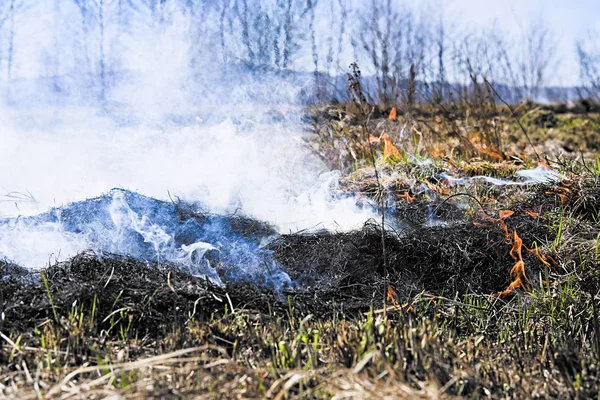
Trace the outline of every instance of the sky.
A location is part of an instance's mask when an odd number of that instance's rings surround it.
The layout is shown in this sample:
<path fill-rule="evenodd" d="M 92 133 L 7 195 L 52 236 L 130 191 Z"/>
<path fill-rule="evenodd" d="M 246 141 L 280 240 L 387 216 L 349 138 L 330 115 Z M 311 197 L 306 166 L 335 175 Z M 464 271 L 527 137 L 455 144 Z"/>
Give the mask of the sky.
<path fill-rule="evenodd" d="M 515 33 L 526 26 L 529 21 L 541 18 L 552 29 L 556 44 L 558 64 L 554 69 L 550 84 L 564 86 L 577 85 L 579 76 L 576 53 L 576 41 L 594 29 L 600 36 L 600 0 L 453 0 L 443 0 L 445 16 L 450 23 L 456 22 L 458 26 L 488 27 L 495 23 L 506 32 Z"/>

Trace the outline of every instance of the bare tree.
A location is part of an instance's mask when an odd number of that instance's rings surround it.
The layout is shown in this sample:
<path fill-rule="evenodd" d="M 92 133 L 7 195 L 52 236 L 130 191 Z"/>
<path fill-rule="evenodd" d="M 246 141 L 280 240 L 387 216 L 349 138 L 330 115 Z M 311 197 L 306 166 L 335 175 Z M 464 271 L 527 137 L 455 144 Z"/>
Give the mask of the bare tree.
<path fill-rule="evenodd" d="M 577 42 L 577 52 L 579 64 L 581 85 L 580 96 L 591 98 L 597 101 L 600 101 L 600 41 L 597 35 L 590 31 L 586 38 L 582 39 Z"/>
<path fill-rule="evenodd" d="M 81 32 L 81 46 L 83 50 L 85 66 L 85 74 L 89 74 L 91 71 L 91 61 L 89 53 L 88 43 L 89 33 L 89 25 L 90 9 L 87 0 L 73 0 L 75 4 L 78 8 L 80 14 Z"/>
<path fill-rule="evenodd" d="M 100 58 L 99 62 L 100 66 L 100 100 L 102 101 L 106 100 L 107 81 L 106 70 L 106 57 L 104 44 L 105 40 L 105 28 L 104 24 L 105 22 L 104 15 L 105 11 L 104 6 L 104 0 L 98 0 L 98 22 L 100 31 L 99 46 Z"/>
<path fill-rule="evenodd" d="M 80 18 L 82 42 L 85 64 L 85 70 L 84 75 L 99 83 L 99 91 L 98 95 L 100 100 L 105 100 L 108 86 L 108 66 L 105 33 L 106 29 L 105 25 L 106 21 L 107 5 L 112 0 L 73 0 L 79 11 Z M 89 44 L 92 34 L 97 41 L 97 58 L 93 58 L 98 62 L 93 61 L 90 52 Z M 118 10 L 117 23 L 123 19 L 119 15 L 124 12 L 124 5 L 120 0 L 117 4 Z M 96 78 L 91 78 L 95 74 Z M 130 2 L 130 5 L 135 5 Z"/>
<path fill-rule="evenodd" d="M 378 102 L 394 106 L 400 98 L 405 102 L 410 103 L 414 102 L 416 81 L 422 71 L 428 44 L 427 29 L 424 25 L 424 20 L 419 18 L 410 8 L 401 7 L 390 0 L 374 0 L 369 14 L 362 17 L 358 33 L 360 48 L 369 61 L 372 70 L 375 76 Z"/>
<path fill-rule="evenodd" d="M 10 0 L 9 11 L 9 22 L 10 26 L 8 56 L 7 72 L 9 83 L 12 78 L 12 71 L 14 52 L 14 46 L 15 26 L 14 22 L 15 12 L 15 0 Z"/>
<path fill-rule="evenodd" d="M 517 82 L 512 69 L 509 52 L 510 46 L 505 40 L 505 34 L 495 26 L 490 29 L 467 32 L 455 45 L 455 60 L 457 72 L 458 94 L 459 102 L 474 106 L 482 106 L 490 100 L 490 94 L 484 80 L 491 82 L 502 92 L 504 98 L 514 91 L 505 89 L 516 86 Z"/>
<path fill-rule="evenodd" d="M 521 50 L 516 58 L 519 72 L 520 83 L 523 88 L 523 94 L 526 98 L 534 100 L 541 94 L 540 91 L 548 82 L 549 74 L 550 69 L 555 66 L 557 61 L 555 48 L 557 44 L 550 30 L 541 19 L 537 19 L 529 24 L 528 28 L 522 32 L 516 45 Z"/>
<path fill-rule="evenodd" d="M 14 56 L 15 19 L 15 15 L 19 6 L 15 0 L 7 0 L 3 1 L 0 1 L 0 32 L 6 24 L 8 26 L 7 55 L 7 78 L 9 82 L 12 80 L 12 72 Z M 0 62 L 2 58 L 1 49 L 0 46 Z"/>
<path fill-rule="evenodd" d="M 230 7 L 222 12 L 231 15 L 222 15 L 222 20 L 231 18 L 231 30 L 227 33 L 233 37 L 232 44 L 230 51 L 237 54 L 236 58 L 251 68 L 264 68 L 278 70 L 288 70 L 296 57 L 299 46 L 298 40 L 299 30 L 303 28 L 310 31 L 310 13 L 314 8 L 315 0 L 298 1 L 290 0 L 278 0 L 259 2 L 254 2 L 246 0 L 233 0 Z M 244 51 L 240 54 L 236 44 L 241 40 Z"/>

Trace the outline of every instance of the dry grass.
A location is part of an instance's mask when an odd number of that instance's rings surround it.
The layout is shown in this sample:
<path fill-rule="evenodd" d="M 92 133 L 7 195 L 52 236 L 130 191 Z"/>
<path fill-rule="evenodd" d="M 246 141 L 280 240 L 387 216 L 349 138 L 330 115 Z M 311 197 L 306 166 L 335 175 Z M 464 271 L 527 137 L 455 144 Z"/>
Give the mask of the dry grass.
<path fill-rule="evenodd" d="M 573 157 L 583 157 L 593 160 L 599 149 L 600 137 L 600 114 L 577 114 L 559 108 L 557 113 L 550 107 L 525 103 L 515 109 L 514 117 L 505 107 L 474 109 L 464 105 L 444 109 L 422 106 L 392 119 L 388 118 L 389 111 L 376 109 L 375 116 L 369 122 L 370 133 L 377 138 L 388 135 L 402 155 L 395 161 L 416 162 L 429 158 L 437 158 L 455 163 L 476 161 L 498 163 L 504 161 L 518 161 L 522 163 L 535 158 L 534 150 L 516 121 L 520 121 L 535 147 L 537 154 L 551 159 L 560 154 Z M 360 122 L 361 116 L 352 103 L 320 108 L 312 112 L 316 133 L 309 144 L 329 167 L 347 171 L 365 167 L 369 144 L 362 136 Z"/>

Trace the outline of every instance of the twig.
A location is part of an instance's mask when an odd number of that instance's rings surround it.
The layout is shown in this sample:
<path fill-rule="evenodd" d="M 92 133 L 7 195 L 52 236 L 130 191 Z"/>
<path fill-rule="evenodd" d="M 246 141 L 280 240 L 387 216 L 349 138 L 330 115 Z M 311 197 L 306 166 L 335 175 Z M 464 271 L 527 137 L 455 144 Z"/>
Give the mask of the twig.
<path fill-rule="evenodd" d="M 171 271 L 169 271 L 167 277 L 167 284 L 170 289 L 174 294 L 178 295 L 177 291 L 175 289 L 171 283 L 170 279 L 171 275 Z"/>
<path fill-rule="evenodd" d="M 102 375 L 100 379 L 104 381 L 113 377 L 122 372 L 154 366 L 159 363 L 166 363 L 172 360 L 179 362 L 185 362 L 189 360 L 178 358 L 180 357 L 195 352 L 210 350 L 218 351 L 223 357 L 227 357 L 227 352 L 223 349 L 216 346 L 208 345 L 189 348 L 179 350 L 169 353 L 130 362 L 81 367 L 69 373 L 58 383 L 53 386 L 45 395 L 49 398 L 55 396 L 61 392 L 69 390 L 69 383 L 77 376 L 87 373 L 102 371 L 107 371 L 108 373 Z"/>
<path fill-rule="evenodd" d="M 0 333 L 0 337 L 6 341 L 12 348 L 13 346 L 13 351 L 16 351 L 20 353 L 24 353 L 23 352 L 19 346 L 7 336 L 1 332 Z"/>
<path fill-rule="evenodd" d="M 231 314 L 234 314 L 235 312 L 231 299 L 227 292 L 225 294 L 231 309 Z"/>
<path fill-rule="evenodd" d="M 111 273 L 106 283 L 105 282 L 104 288 L 106 288 L 111 280 L 113 276 L 115 270 L 114 266 L 111 271 Z"/>

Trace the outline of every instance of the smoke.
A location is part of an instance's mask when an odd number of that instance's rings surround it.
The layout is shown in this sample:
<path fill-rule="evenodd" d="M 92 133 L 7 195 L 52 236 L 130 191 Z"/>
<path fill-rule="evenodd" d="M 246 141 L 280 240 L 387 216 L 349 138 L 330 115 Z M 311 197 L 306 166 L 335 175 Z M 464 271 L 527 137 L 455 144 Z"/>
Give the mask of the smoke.
<path fill-rule="evenodd" d="M 167 261 L 221 284 L 223 279 L 246 279 L 276 287 L 291 284 L 283 269 L 261 247 L 276 234 L 315 229 L 346 230 L 358 227 L 377 213 L 357 205 L 353 199 L 334 195 L 340 173 L 329 171 L 305 146 L 307 131 L 297 99 L 301 96 L 299 86 L 282 74 L 239 67 L 239 63 L 214 62 L 213 46 L 198 47 L 217 40 L 213 21 L 207 21 L 203 36 L 194 36 L 193 15 L 167 5 L 160 16 L 139 9 L 123 17 L 128 21 L 117 28 L 106 19 L 91 25 L 74 48 L 69 48 L 68 29 L 57 29 L 53 21 L 47 21 L 38 28 L 58 35 L 44 60 L 34 59 L 27 66 L 28 76 L 17 76 L 7 83 L 7 103 L 0 108 L 0 257 L 30 268 L 40 268 L 51 262 L 64 260 L 84 250 L 93 248 L 98 254 L 119 253 L 145 260 Z M 190 220 L 183 229 L 170 203 L 180 200 L 200 205 L 209 215 L 239 215 L 270 224 L 274 231 L 255 240 L 234 232 L 224 219 L 214 218 L 208 223 L 194 225 Z M 16 48 L 27 48 L 27 42 L 36 39 L 25 34 L 35 26 L 34 12 L 28 11 L 21 16 L 24 27 L 15 38 Z M 40 71 L 55 64 L 57 57 L 76 57 L 71 70 L 55 71 L 47 77 Z M 61 13 L 76 26 L 80 14 L 73 4 L 60 3 Z M 15 52 L 15 63 L 28 64 L 23 53 Z M 111 10 L 103 9 L 105 19 Z"/>
<path fill-rule="evenodd" d="M 338 174 L 329 172 L 303 145 L 301 125 L 289 123 L 260 123 L 248 120 L 236 124 L 230 119 L 214 124 L 198 122 L 194 125 L 151 126 L 146 124 L 123 127 L 91 110 L 70 109 L 53 114 L 52 122 L 43 121 L 33 129 L 26 130 L 4 123 L 7 128 L 3 133 L 5 140 L 0 155 L 0 180 L 4 193 L 0 207 L 0 215 L 7 217 L 32 214 L 104 193 L 114 187 L 121 187 L 158 198 L 178 197 L 188 201 L 201 201 L 211 212 L 224 213 L 240 210 L 245 214 L 274 224 L 282 231 L 299 230 L 317 226 L 329 229 L 349 229 L 360 223 L 369 213 L 356 207 L 351 199 L 335 199 L 331 193 L 337 183 Z M 62 119 L 63 112 L 73 119 Z"/>
<path fill-rule="evenodd" d="M 478 176 L 462 178 L 453 177 L 447 174 L 442 174 L 442 177 L 447 180 L 450 184 L 457 185 L 467 184 L 473 181 L 482 181 L 497 186 L 525 185 L 546 184 L 550 184 L 564 179 L 566 178 L 556 171 L 541 164 L 534 168 L 517 171 L 516 176 L 517 179 L 503 179 L 486 176 Z"/>
<path fill-rule="evenodd" d="M 43 263 L 72 255 L 91 248 L 101 258 L 108 254 L 121 254 L 145 261 L 176 264 L 181 268 L 195 275 L 202 276 L 219 285 L 223 284 L 222 278 L 232 281 L 244 280 L 280 289 L 293 284 L 283 268 L 275 261 L 270 251 L 262 249 L 263 245 L 276 236 L 275 230 L 263 223 L 237 216 L 208 214 L 197 205 L 163 201 L 121 189 L 114 189 L 107 194 L 68 205 L 34 216 L 0 220 L 0 252 L 13 261 L 23 265 L 33 262 Z M 51 253 L 63 245 L 65 254 Z M 30 251 L 24 250 L 23 245 L 29 246 Z"/>

